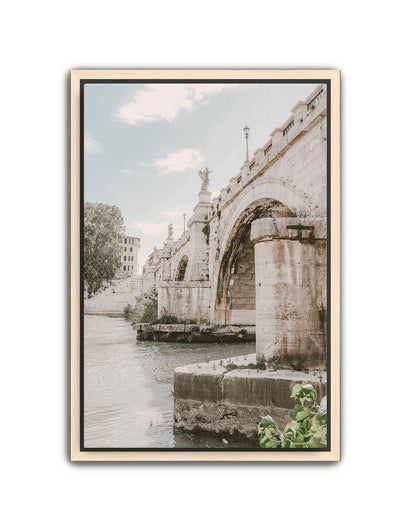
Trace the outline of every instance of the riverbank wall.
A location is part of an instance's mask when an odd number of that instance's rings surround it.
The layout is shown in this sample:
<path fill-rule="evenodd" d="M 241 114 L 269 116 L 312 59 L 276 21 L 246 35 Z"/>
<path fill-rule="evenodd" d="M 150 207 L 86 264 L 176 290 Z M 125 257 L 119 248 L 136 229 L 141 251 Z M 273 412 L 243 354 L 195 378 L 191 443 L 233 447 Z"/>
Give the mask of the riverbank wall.
<path fill-rule="evenodd" d="M 189 343 L 206 343 L 255 342 L 255 326 L 249 326 L 245 327 L 239 326 L 213 326 L 197 324 L 157 324 L 142 323 L 133 325 L 133 329 L 136 330 L 136 340 Z"/>
<path fill-rule="evenodd" d="M 225 437 L 236 436 L 258 439 L 258 424 L 263 416 L 270 415 L 281 430 L 293 417 L 293 409 L 296 402 L 291 396 L 294 385 L 304 381 L 313 385 L 320 400 L 327 393 L 326 372 L 322 371 L 301 372 L 292 370 L 267 370 L 263 364 L 256 364 L 256 354 L 179 367 L 174 371 L 174 419 L 176 427 L 196 433 L 202 432 Z"/>

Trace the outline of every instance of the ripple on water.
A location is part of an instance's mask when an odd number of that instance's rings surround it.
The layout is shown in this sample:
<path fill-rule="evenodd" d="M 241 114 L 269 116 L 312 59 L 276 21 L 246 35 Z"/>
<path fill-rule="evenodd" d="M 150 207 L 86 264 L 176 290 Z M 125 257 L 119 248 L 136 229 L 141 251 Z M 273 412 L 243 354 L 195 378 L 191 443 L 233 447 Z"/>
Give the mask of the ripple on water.
<path fill-rule="evenodd" d="M 99 316 L 84 316 L 84 431 L 85 447 L 136 448 L 225 448 L 221 440 L 208 435 L 195 435 L 177 430 L 173 424 L 173 371 L 178 366 L 255 352 L 255 343 L 227 344 L 184 344 L 174 343 L 136 342 L 135 333 L 124 319 Z M 226 447 L 252 447 L 251 443 L 244 441 L 232 442 Z"/>

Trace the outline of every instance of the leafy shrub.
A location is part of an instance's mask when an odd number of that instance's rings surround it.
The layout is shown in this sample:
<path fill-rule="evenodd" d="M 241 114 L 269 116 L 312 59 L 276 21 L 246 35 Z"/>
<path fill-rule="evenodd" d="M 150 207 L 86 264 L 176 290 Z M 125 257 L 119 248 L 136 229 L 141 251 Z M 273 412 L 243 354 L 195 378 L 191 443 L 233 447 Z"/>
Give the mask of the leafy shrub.
<path fill-rule="evenodd" d="M 312 385 L 302 382 L 302 384 L 296 384 L 293 389 L 291 397 L 299 399 L 300 403 L 295 405 L 294 410 L 294 419 L 288 423 L 282 432 L 277 427 L 272 418 L 268 415 L 262 418 L 258 428 L 261 448 L 322 448 L 327 446 L 327 404 L 326 396 L 322 399 L 319 405 L 317 403 L 317 395 Z"/>
<path fill-rule="evenodd" d="M 139 307 L 137 306 L 135 306 L 131 313 L 130 320 L 134 323 L 141 323 L 142 321 L 142 313 Z"/>
<path fill-rule="evenodd" d="M 156 319 L 153 323 L 158 324 L 176 324 L 178 323 L 178 319 L 176 316 L 164 314 L 161 317 Z"/>
<path fill-rule="evenodd" d="M 130 321 L 133 310 L 130 304 L 128 304 L 124 307 L 123 312 L 123 317 L 128 320 Z"/>
<path fill-rule="evenodd" d="M 146 304 L 145 304 L 142 315 L 142 322 L 145 323 L 154 323 L 157 319 L 157 300 L 153 300 Z"/>
<path fill-rule="evenodd" d="M 260 370 L 266 370 L 266 368 L 265 363 L 261 362 L 257 363 L 250 363 L 246 366 L 248 367 L 241 367 L 244 368 Z"/>

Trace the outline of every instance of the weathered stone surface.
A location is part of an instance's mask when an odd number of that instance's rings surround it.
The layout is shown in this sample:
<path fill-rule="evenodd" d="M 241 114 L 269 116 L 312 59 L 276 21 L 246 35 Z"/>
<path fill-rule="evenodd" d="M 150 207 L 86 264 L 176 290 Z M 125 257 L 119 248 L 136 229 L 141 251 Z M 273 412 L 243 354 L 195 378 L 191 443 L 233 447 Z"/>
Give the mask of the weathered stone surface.
<path fill-rule="evenodd" d="M 141 323 L 133 325 L 133 330 L 137 331 L 137 340 L 146 340 L 167 342 L 194 343 L 209 343 L 254 342 L 255 338 L 255 327 L 250 327 L 243 329 L 236 327 L 218 327 L 199 324 L 157 324 Z"/>
<path fill-rule="evenodd" d="M 150 327 L 155 330 L 166 332 L 191 332 L 197 327 L 198 331 L 221 335 L 230 334 L 237 334 L 245 331 L 246 334 L 255 335 L 255 326 L 248 326 L 243 328 L 235 326 L 215 326 L 200 324 L 185 323 L 173 324 L 154 324 L 152 325 L 148 323 L 137 323 L 132 325 L 133 330 L 144 330 Z"/>
<path fill-rule="evenodd" d="M 290 239 L 297 240 L 299 232 L 303 241 L 323 239 L 326 240 L 327 236 L 327 224 L 325 218 L 293 217 L 284 217 L 282 218 L 263 218 L 254 220 L 251 225 L 251 241 L 256 242 L 268 239 Z"/>
<path fill-rule="evenodd" d="M 163 282 L 159 284 L 158 291 L 158 317 L 164 314 L 175 315 L 180 321 L 191 320 L 195 320 L 200 323 L 207 323 L 209 320 L 209 312 L 210 290 L 211 286 L 210 282 L 196 281 L 185 281 L 175 282 Z"/>
<path fill-rule="evenodd" d="M 327 256 L 325 219 L 296 218 L 266 219 L 255 220 L 252 225 L 251 239 L 255 242 L 256 288 L 256 348 L 258 361 L 275 362 L 285 368 L 310 369 L 326 369 L 326 316 L 327 312 L 326 291 L 327 281 L 326 272 Z"/>
<path fill-rule="evenodd" d="M 174 407 L 175 425 L 190 431 L 202 431 L 222 435 L 244 435 L 253 438 L 257 438 L 257 426 L 263 415 L 271 415 L 281 429 L 293 418 L 293 408 L 296 403 L 290 397 L 294 384 L 305 381 L 314 385 L 320 400 L 326 393 L 326 372 L 305 373 L 288 370 L 261 370 L 242 368 L 227 371 L 227 365 L 247 366 L 256 363 L 255 354 L 176 368 L 174 376 Z"/>
<path fill-rule="evenodd" d="M 262 416 L 271 415 L 278 425 L 286 425 L 293 417 L 293 413 L 289 410 L 272 406 L 243 406 L 233 403 L 220 402 L 222 403 L 197 401 L 189 400 L 175 400 L 174 409 L 175 425 L 179 428 L 197 433 L 199 432 L 208 433 L 222 437 L 237 436 L 243 436 L 252 439 L 258 439 L 257 428 Z"/>

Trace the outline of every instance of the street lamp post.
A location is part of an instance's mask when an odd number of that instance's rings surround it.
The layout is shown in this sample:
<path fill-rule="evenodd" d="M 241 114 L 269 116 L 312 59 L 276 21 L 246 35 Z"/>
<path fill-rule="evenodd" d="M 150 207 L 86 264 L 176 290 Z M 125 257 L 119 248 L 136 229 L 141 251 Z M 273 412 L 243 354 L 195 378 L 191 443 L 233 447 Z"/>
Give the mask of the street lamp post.
<path fill-rule="evenodd" d="M 248 142 L 249 130 L 249 126 L 248 128 L 247 126 L 243 129 L 246 141 L 246 162 L 249 162 Z"/>

